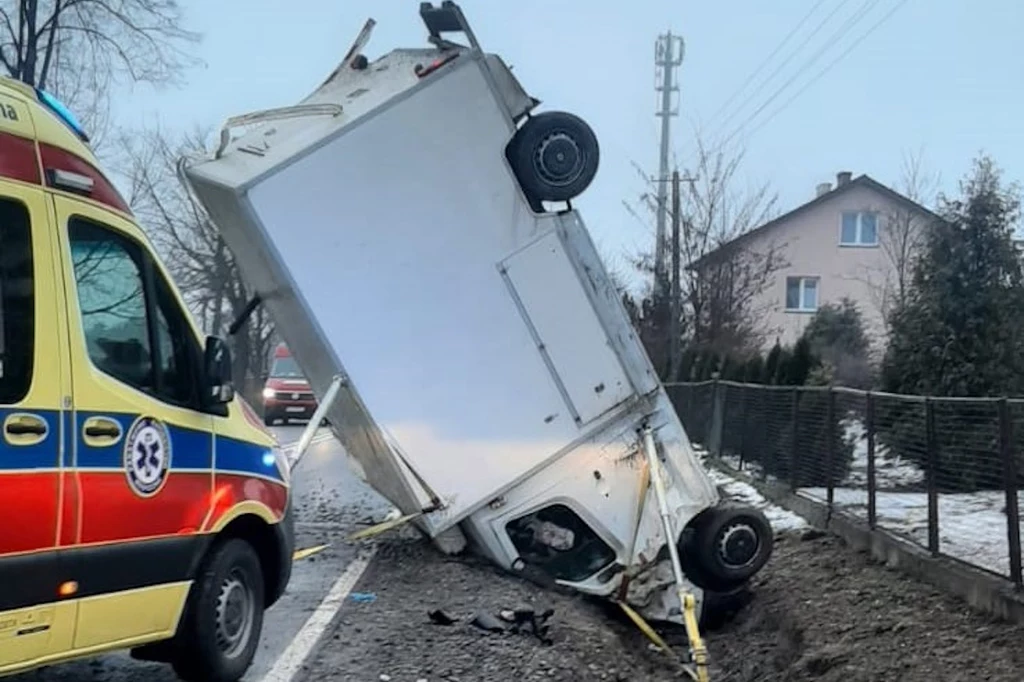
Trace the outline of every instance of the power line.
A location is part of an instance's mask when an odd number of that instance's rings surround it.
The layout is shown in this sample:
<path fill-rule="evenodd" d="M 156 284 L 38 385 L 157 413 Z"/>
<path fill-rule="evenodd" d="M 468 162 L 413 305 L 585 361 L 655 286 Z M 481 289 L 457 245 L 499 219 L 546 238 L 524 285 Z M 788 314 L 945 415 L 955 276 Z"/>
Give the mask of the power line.
<path fill-rule="evenodd" d="M 871 34 L 900 9 L 909 0 L 901 0 L 891 10 L 872 26 L 844 51 L 820 71 L 781 106 L 776 109 L 749 132 L 750 135 L 760 129 L 785 109 L 812 85 L 825 75 Z"/>
<path fill-rule="evenodd" d="M 721 127 L 722 131 L 734 117 L 745 108 L 768 83 L 785 68 L 830 20 L 841 9 L 851 1 L 849 0 L 842 0 L 811 32 L 797 48 L 763 81 L 759 85 L 741 105 L 722 121 Z"/>
<path fill-rule="evenodd" d="M 817 0 L 810 10 L 784 38 L 768 56 L 763 60 L 758 68 L 753 71 L 743 83 L 711 116 L 712 120 L 725 110 L 728 106 L 771 61 L 826 0 Z"/>
<path fill-rule="evenodd" d="M 723 147 L 741 132 L 745 126 L 751 122 L 791 85 L 855 25 L 861 21 L 866 14 L 880 0 L 866 0 L 860 9 L 845 22 L 801 68 L 748 117 L 728 136 L 720 143 Z"/>

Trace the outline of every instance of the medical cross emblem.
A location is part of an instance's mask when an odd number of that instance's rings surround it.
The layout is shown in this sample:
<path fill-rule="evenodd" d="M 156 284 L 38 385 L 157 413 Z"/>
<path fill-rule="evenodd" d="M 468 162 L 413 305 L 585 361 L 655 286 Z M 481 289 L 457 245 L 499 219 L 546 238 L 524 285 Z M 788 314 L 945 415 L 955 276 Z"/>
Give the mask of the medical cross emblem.
<path fill-rule="evenodd" d="M 140 417 L 132 426 L 126 437 L 124 456 L 124 465 L 129 484 L 137 495 L 144 497 L 155 495 L 162 487 L 169 473 L 171 452 L 170 441 L 166 428 L 163 424 L 151 417 Z"/>

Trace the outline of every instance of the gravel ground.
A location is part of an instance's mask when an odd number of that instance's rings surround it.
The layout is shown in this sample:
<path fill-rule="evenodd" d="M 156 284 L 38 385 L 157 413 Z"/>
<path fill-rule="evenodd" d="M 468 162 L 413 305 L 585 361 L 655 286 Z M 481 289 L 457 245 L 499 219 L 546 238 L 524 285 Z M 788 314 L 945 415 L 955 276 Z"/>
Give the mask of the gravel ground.
<path fill-rule="evenodd" d="M 641 634 L 605 605 L 576 596 L 549 592 L 498 572 L 482 561 L 443 557 L 423 541 L 395 539 L 382 544 L 376 560 L 342 610 L 334 630 L 306 668 L 304 682 L 355 681 L 527 682 L 531 680 L 632 680 L 657 682 L 684 678 Z M 1024 629 L 992 621 L 967 611 L 961 603 L 854 553 L 830 536 L 780 535 L 775 555 L 754 586 L 755 597 L 730 623 L 706 635 L 712 658 L 711 682 L 804 682 L 1021 680 Z M 550 646 L 527 634 L 489 634 L 467 623 L 478 612 L 494 613 L 523 606 L 555 610 L 550 620 Z M 439 608 L 460 621 L 448 627 L 430 624 L 427 613 Z M 681 630 L 664 633 L 671 646 L 685 646 Z"/>

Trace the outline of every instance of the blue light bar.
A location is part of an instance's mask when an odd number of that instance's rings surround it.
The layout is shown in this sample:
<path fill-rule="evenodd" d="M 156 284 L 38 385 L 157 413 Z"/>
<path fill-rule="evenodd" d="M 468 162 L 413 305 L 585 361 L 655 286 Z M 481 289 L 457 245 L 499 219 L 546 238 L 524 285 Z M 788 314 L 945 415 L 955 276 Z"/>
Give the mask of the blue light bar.
<path fill-rule="evenodd" d="M 86 143 L 89 143 L 89 139 L 82 126 L 74 115 L 61 101 L 49 93 L 36 87 L 37 98 L 45 105 L 81 140 Z"/>

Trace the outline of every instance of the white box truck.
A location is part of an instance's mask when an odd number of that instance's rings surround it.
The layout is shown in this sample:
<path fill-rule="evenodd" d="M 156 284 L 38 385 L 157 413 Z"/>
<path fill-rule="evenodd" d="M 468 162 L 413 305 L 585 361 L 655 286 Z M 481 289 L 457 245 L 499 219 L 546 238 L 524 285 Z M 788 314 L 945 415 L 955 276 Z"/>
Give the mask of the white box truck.
<path fill-rule="evenodd" d="M 482 51 L 457 4 L 420 5 L 430 47 L 397 49 L 372 62 L 360 53 L 374 24 L 371 20 L 337 69 L 302 103 L 234 118 L 224 127 L 217 152 L 182 167 L 187 182 L 220 231 L 323 405 L 324 415 L 362 477 L 440 544 L 468 541 L 499 565 L 595 594 L 626 600 L 648 618 L 681 621 L 681 594 L 692 594 L 698 613 L 710 596 L 738 590 L 766 563 L 773 539 L 765 517 L 753 509 L 724 504 L 693 450 L 579 215 L 568 202 L 585 190 L 597 172 L 599 149 L 593 131 L 579 117 L 555 111 L 541 113 L 501 58 Z M 465 45 L 442 36 L 455 32 L 465 35 Z"/>

